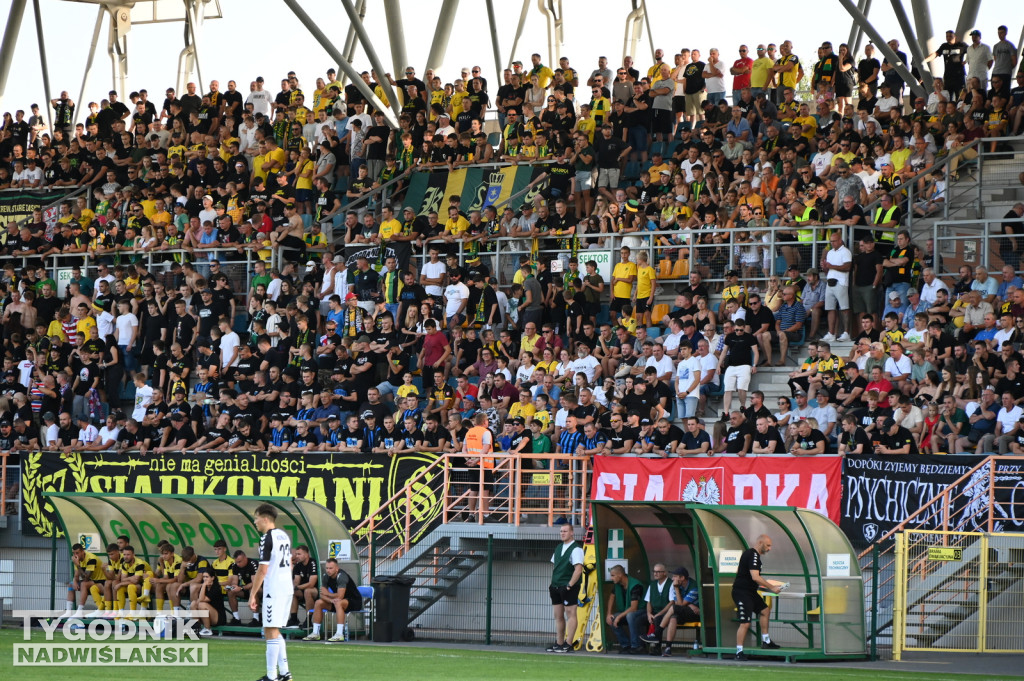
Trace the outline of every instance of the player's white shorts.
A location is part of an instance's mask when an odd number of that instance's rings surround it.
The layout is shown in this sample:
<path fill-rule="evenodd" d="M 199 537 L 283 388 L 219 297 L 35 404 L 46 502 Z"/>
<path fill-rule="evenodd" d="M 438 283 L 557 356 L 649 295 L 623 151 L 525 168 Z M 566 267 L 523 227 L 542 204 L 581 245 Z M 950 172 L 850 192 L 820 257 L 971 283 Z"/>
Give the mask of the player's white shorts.
<path fill-rule="evenodd" d="M 294 591 L 293 584 L 281 585 L 271 585 L 264 582 L 261 612 L 261 623 L 264 628 L 282 628 L 286 626 L 289 617 Z"/>

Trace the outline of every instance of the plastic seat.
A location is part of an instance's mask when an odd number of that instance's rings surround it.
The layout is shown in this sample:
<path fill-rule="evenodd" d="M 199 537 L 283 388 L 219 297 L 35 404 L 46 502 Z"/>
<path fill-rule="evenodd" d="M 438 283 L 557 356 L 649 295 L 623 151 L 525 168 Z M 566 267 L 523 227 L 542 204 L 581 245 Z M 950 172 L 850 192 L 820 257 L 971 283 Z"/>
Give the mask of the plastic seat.
<path fill-rule="evenodd" d="M 666 258 L 659 262 L 658 275 L 658 279 L 667 279 L 671 277 L 673 266 L 672 261 Z"/>
<path fill-rule="evenodd" d="M 640 163 L 636 161 L 631 161 L 626 163 L 623 175 L 623 180 L 632 181 L 639 179 L 640 173 L 641 172 Z"/>
<path fill-rule="evenodd" d="M 488 144 L 493 147 L 497 147 L 501 141 L 501 132 L 493 132 L 488 134 L 487 141 Z"/>
<path fill-rule="evenodd" d="M 672 272 L 671 279 L 684 279 L 688 277 L 690 265 L 689 261 L 685 259 L 679 259 L 674 263 Z"/>
<path fill-rule="evenodd" d="M 655 304 L 652 309 L 651 314 L 654 323 L 659 323 L 669 312 L 669 304 Z"/>
<path fill-rule="evenodd" d="M 373 586 L 367 585 L 356 587 L 362 597 L 363 605 L 361 610 L 348 612 L 347 615 L 359 614 L 362 616 L 363 628 L 355 631 L 361 633 L 365 633 L 368 640 L 372 638 L 372 628 L 375 615 L 375 591 Z"/>
<path fill-rule="evenodd" d="M 668 143 L 666 155 L 671 157 L 676 151 L 681 144 L 681 140 L 673 140 Z"/>
<path fill-rule="evenodd" d="M 655 154 L 661 154 L 664 156 L 666 147 L 665 143 L 661 141 L 654 141 L 650 146 L 649 152 L 652 157 Z"/>
<path fill-rule="evenodd" d="M 648 337 L 653 339 L 660 337 L 662 331 L 660 327 L 655 326 L 647 327 L 647 333 Z"/>

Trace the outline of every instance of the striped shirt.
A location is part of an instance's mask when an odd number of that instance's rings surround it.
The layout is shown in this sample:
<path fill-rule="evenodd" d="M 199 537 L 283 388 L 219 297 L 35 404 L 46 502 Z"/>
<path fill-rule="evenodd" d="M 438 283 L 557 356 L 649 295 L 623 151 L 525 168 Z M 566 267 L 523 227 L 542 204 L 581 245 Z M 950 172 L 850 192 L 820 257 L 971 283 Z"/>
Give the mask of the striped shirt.
<path fill-rule="evenodd" d="M 774 315 L 779 322 L 779 327 L 782 331 L 786 331 L 796 324 L 804 321 L 807 313 L 804 307 L 800 303 L 788 304 L 784 303 Z"/>
<path fill-rule="evenodd" d="M 583 442 L 584 436 L 581 431 L 571 432 L 567 430 L 563 430 L 558 441 L 558 452 L 565 454 L 574 454 L 577 446 Z"/>

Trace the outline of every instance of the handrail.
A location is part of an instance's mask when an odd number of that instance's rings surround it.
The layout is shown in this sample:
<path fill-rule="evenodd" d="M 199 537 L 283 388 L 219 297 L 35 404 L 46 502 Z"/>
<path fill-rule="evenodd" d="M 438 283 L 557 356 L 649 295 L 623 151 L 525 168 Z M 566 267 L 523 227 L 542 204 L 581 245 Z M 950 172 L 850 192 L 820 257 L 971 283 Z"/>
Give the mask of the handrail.
<path fill-rule="evenodd" d="M 408 489 L 414 484 L 421 482 L 425 476 L 441 463 L 446 461 L 448 454 L 444 453 L 440 453 L 436 459 L 425 468 L 416 476 L 407 482 L 405 486 L 381 504 L 378 508 L 367 514 L 367 517 L 361 522 L 351 529 L 350 533 L 355 536 L 363 530 L 366 526 L 370 525 L 373 518 L 379 514 L 385 513 L 392 503 L 396 501 L 401 497 L 406 495 Z"/>
<path fill-rule="evenodd" d="M 383 194 L 386 189 L 412 175 L 414 168 L 409 168 L 379 187 L 374 188 L 369 192 L 359 197 L 348 202 L 342 207 L 342 211 L 348 211 L 364 202 L 368 202 L 379 194 Z"/>
<path fill-rule="evenodd" d="M 948 524 L 949 518 L 949 504 L 952 500 L 949 493 L 958 485 L 968 480 L 988 465 L 988 471 L 990 479 L 994 474 L 996 461 L 1001 463 L 1013 461 L 1024 463 L 1024 457 L 1002 456 L 987 456 L 973 468 L 958 479 L 952 482 L 941 492 L 922 504 L 915 512 L 911 514 L 895 527 L 877 539 L 875 543 L 885 542 L 897 533 L 904 530 L 912 521 L 930 510 L 933 504 L 942 501 L 942 512 L 945 517 L 944 523 Z M 992 500 L 994 493 L 994 485 L 988 479 L 989 487 L 989 502 L 987 506 L 990 515 L 989 524 L 991 524 Z M 871 547 L 858 554 L 860 560 L 871 553 Z M 962 495 L 967 491 L 964 489 L 958 496 Z"/>
<path fill-rule="evenodd" d="M 0 452 L 0 516 L 1 516 L 6 514 L 6 509 L 7 477 L 7 463 L 9 455 L 9 452 Z"/>
<path fill-rule="evenodd" d="M 52 207 L 68 200 L 75 199 L 81 195 L 85 195 L 91 207 L 92 197 L 90 185 L 80 185 L 72 191 L 62 195 L 49 203 L 43 205 L 38 209 L 44 212 Z M 71 187 L 42 187 L 28 190 L 16 189 L 0 190 L 1 191 L 37 191 L 53 192 L 64 189 L 71 189 Z M 25 217 L 15 223 L 20 227 L 27 225 L 30 217 Z"/>
<path fill-rule="evenodd" d="M 945 154 L 937 158 L 934 164 L 923 169 L 906 181 L 901 180 L 902 184 L 890 191 L 882 193 L 895 198 L 906 190 L 914 185 L 919 178 L 932 174 L 937 170 L 948 166 L 949 162 L 965 154 L 967 150 L 977 147 L 984 138 L 980 138 L 974 140 L 951 153 Z M 880 201 L 881 195 L 862 207 L 867 215 Z M 948 190 L 948 172 L 947 174 L 947 192 Z"/>

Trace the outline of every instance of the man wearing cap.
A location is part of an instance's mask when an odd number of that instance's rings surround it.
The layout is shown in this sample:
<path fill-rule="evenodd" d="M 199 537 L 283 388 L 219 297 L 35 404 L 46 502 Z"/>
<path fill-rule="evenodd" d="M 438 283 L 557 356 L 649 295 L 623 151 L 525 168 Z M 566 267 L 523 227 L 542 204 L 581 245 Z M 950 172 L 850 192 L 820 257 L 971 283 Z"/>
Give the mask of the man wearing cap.
<path fill-rule="evenodd" d="M 981 42 L 981 32 L 977 29 L 970 31 L 971 45 L 967 47 L 965 58 L 968 68 L 967 78 L 978 78 L 981 90 L 986 91 L 988 80 L 988 69 L 992 67 L 994 61 L 992 51 L 988 45 Z"/>
<path fill-rule="evenodd" d="M 646 642 L 661 645 L 661 657 L 670 657 L 672 653 L 672 644 L 679 624 L 700 621 L 699 592 L 697 581 L 691 579 L 686 567 L 681 566 L 673 570 L 671 577 L 672 584 L 667 605 L 661 617 L 655 620 L 653 633 L 640 638 Z"/>
<path fill-rule="evenodd" d="M 886 418 L 881 425 L 881 431 L 878 436 L 878 443 L 875 448 L 875 454 L 900 455 L 917 455 L 919 451 L 913 434 L 907 429 L 901 426 L 893 418 Z"/>

